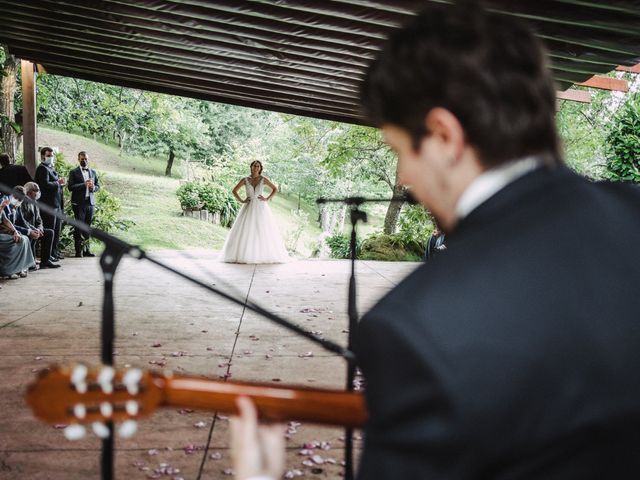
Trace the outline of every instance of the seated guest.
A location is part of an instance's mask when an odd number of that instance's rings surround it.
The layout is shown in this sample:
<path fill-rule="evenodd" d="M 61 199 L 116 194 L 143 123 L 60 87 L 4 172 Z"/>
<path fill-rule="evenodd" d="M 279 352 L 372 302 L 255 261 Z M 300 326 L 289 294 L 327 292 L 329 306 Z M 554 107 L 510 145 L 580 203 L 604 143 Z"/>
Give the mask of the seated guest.
<path fill-rule="evenodd" d="M 20 202 L 16 198 L 7 196 L 0 200 L 0 276 L 14 279 L 27 276 L 28 269 L 35 266 L 35 261 L 30 247 L 28 238 L 20 233 L 14 226 L 8 217 L 12 215 L 10 205 L 17 206 Z"/>
<path fill-rule="evenodd" d="M 41 241 L 41 257 L 40 268 L 56 268 L 60 267 L 51 256 L 52 252 L 52 242 L 54 233 L 52 229 L 44 228 L 43 223 L 38 206 L 34 203 L 30 202 L 23 202 L 17 213 L 17 224 L 21 226 L 25 226 L 31 230 L 29 234 L 32 252 L 35 258 L 37 241 Z M 38 184 L 34 182 L 27 182 L 24 186 L 24 192 L 27 197 L 35 202 L 39 199 L 41 194 Z"/>
<path fill-rule="evenodd" d="M 15 165 L 10 156 L 6 153 L 2 153 L 0 156 L 0 184 L 4 184 L 7 188 L 14 188 L 15 186 L 22 185 L 32 180 L 31 176 L 25 166 Z"/>

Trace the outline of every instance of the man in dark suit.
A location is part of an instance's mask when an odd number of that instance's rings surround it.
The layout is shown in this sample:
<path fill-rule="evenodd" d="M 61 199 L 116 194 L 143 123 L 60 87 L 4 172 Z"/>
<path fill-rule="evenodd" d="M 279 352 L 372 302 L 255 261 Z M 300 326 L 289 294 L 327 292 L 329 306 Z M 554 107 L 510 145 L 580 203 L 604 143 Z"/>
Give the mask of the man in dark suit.
<path fill-rule="evenodd" d="M 40 268 L 58 268 L 60 267 L 51 256 L 52 252 L 52 245 L 54 234 L 53 230 L 44 227 L 39 208 L 36 204 L 29 202 L 22 202 L 18 211 L 18 215 L 20 218 L 19 224 L 26 226 L 31 230 L 29 236 L 31 243 L 32 252 L 35 258 L 37 241 L 40 241 L 40 249 L 41 257 Z M 27 182 L 24 187 L 24 194 L 36 203 L 40 199 L 41 195 L 38 184 L 34 182 Z"/>
<path fill-rule="evenodd" d="M 66 179 L 59 177 L 54 167 L 55 157 L 53 150 L 49 147 L 44 147 L 40 150 L 41 162 L 36 169 L 35 176 L 35 180 L 39 187 L 41 192 L 41 197 L 40 201 L 56 211 L 58 213 L 62 213 L 63 207 L 63 187 Z M 54 234 L 52 245 L 52 257 L 55 261 L 63 258 L 58 246 L 62 224 L 58 218 L 43 211 L 41 214 L 44 227 L 53 230 Z"/>
<path fill-rule="evenodd" d="M 11 189 L 19 185 L 24 186 L 27 182 L 32 181 L 31 176 L 26 168 L 20 165 L 15 165 L 12 161 L 10 156 L 6 153 L 2 153 L 0 156 L 0 183 Z"/>
<path fill-rule="evenodd" d="M 78 153 L 78 167 L 70 171 L 67 184 L 72 196 L 71 201 L 75 219 L 81 221 L 90 226 L 92 223 L 96 201 L 94 196 L 100 187 L 98 177 L 95 170 L 89 168 L 89 158 L 86 152 L 82 151 Z M 89 243 L 90 235 L 81 231 L 78 229 L 74 229 L 75 257 L 94 257 L 95 255 L 89 251 Z"/>
<path fill-rule="evenodd" d="M 437 225 L 436 225 L 431 235 L 427 241 L 427 243 L 423 260 L 427 261 L 433 258 L 437 254 L 442 251 L 446 250 L 445 239 L 445 234 L 441 231 Z"/>
<path fill-rule="evenodd" d="M 595 184 L 563 166 L 555 124 L 555 89 L 540 41 L 517 19 L 472 7 L 430 2 L 426 10 L 392 35 L 370 68 L 362 86 L 362 103 L 371 122 L 381 127 L 387 141 L 398 155 L 398 178 L 435 217 L 447 235 L 447 253 L 418 268 L 363 317 L 356 334 L 356 354 L 366 380 L 366 398 L 369 415 L 358 477 L 362 479 L 507 479 L 583 480 L 636 478 L 640 469 L 640 270 L 640 189 L 628 184 Z M 260 447 L 253 429 L 237 442 Z M 266 467 L 254 454 L 255 463 L 249 474 L 262 474 Z M 243 415 L 243 421 L 251 426 L 251 415 Z M 603 246 L 594 256 L 593 245 Z"/>

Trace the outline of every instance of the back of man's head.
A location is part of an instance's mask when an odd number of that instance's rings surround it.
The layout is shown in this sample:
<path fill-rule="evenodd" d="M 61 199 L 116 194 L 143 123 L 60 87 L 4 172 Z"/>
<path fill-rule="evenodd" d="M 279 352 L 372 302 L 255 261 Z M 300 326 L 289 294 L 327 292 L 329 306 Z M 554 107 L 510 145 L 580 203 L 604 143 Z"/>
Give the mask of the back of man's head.
<path fill-rule="evenodd" d="M 392 124 L 408 130 L 416 148 L 426 134 L 425 115 L 435 107 L 443 107 L 454 114 L 464 129 L 467 142 L 476 148 L 480 161 L 487 167 L 533 154 L 543 155 L 549 164 L 560 160 L 559 143 L 555 123 L 555 86 L 547 64 L 544 47 L 525 24 L 511 17 L 489 12 L 470 2 L 463 5 L 431 4 L 404 27 L 393 32 L 369 70 L 361 88 L 361 99 L 366 116 L 376 125 Z"/>
<path fill-rule="evenodd" d="M 8 153 L 3 153 L 1 154 L 0 155 L 0 167 L 5 167 L 11 164 L 11 159 Z"/>

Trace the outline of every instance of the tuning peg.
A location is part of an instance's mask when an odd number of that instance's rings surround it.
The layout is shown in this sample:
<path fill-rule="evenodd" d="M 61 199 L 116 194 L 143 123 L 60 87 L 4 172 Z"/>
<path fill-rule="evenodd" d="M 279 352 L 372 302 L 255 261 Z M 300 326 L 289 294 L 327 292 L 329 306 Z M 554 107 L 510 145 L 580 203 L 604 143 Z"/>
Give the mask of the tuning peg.
<path fill-rule="evenodd" d="M 83 364 L 79 364 L 73 367 L 71 378 L 71 382 L 75 384 L 78 383 L 83 383 L 86 381 L 86 377 L 88 372 L 88 368 Z"/>
<path fill-rule="evenodd" d="M 71 376 L 71 382 L 75 387 L 78 392 L 82 394 L 87 392 L 87 385 L 86 380 L 88 369 L 85 365 L 79 364 L 73 368 Z"/>
<path fill-rule="evenodd" d="M 129 416 L 135 416 L 138 414 L 139 410 L 139 405 L 136 401 L 132 400 L 125 402 L 125 407 L 126 411 Z"/>
<path fill-rule="evenodd" d="M 73 409 L 74 414 L 76 418 L 80 419 L 84 419 L 86 416 L 86 407 L 82 404 L 76 404 Z"/>
<path fill-rule="evenodd" d="M 64 430 L 64 434 L 67 439 L 72 441 L 81 439 L 85 436 L 86 432 L 86 428 L 82 425 L 77 424 L 73 424 L 68 426 Z"/>
<path fill-rule="evenodd" d="M 142 377 L 142 370 L 134 368 L 135 369 L 129 369 L 124 375 L 122 381 L 130 395 L 136 395 L 139 390 L 139 383 Z"/>
<path fill-rule="evenodd" d="M 102 416 L 106 418 L 110 418 L 112 416 L 113 412 L 113 406 L 108 402 L 102 402 L 100 405 L 100 412 Z"/>
<path fill-rule="evenodd" d="M 111 394 L 113 391 L 113 384 L 112 382 L 115 375 L 115 371 L 112 367 L 108 366 L 104 366 L 98 375 L 97 380 L 105 394 Z"/>
<path fill-rule="evenodd" d="M 93 432 L 100 438 L 103 439 L 109 438 L 110 434 L 110 430 L 109 429 L 104 423 L 98 422 L 94 422 L 92 425 Z"/>
<path fill-rule="evenodd" d="M 129 438 L 133 436 L 137 431 L 137 422 L 133 420 L 128 420 L 123 422 L 119 428 L 118 433 L 121 438 Z"/>

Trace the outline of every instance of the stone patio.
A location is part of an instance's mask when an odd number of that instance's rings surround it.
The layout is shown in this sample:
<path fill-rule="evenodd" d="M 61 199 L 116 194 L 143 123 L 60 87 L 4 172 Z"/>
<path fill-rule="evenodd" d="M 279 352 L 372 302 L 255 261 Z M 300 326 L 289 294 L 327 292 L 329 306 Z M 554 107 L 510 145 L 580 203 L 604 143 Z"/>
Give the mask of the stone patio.
<path fill-rule="evenodd" d="M 152 368 L 163 363 L 174 372 L 199 375 L 217 379 L 229 373 L 232 380 L 247 380 L 344 389 L 346 367 L 342 359 L 239 306 L 234 305 L 146 261 L 124 258 L 115 279 L 116 319 L 116 364 Z M 100 477 L 100 441 L 92 435 L 75 442 L 66 441 L 61 430 L 35 420 L 23 399 L 25 388 L 47 364 L 80 362 L 99 364 L 102 281 L 97 259 L 66 258 L 61 269 L 37 271 L 25 279 L 4 282 L 0 291 L 0 405 L 0 479 L 91 479 Z M 346 346 L 348 261 L 302 260 L 283 265 L 237 265 L 220 263 L 214 251 L 157 252 L 150 255 L 244 299 L 248 299 L 312 331 L 321 331 L 324 336 Z M 116 439 L 116 479 L 141 478 L 226 479 L 231 466 L 228 448 L 227 417 L 201 411 L 186 413 L 168 407 L 140 423 L 138 433 L 129 440 Z M 302 424 L 287 442 L 287 469 L 300 469 L 308 479 L 341 478 L 343 429 Z M 361 262 L 357 263 L 359 312 L 363 312 L 418 265 L 414 263 Z M 305 466 L 299 451 L 305 442 L 328 442 L 332 448 L 313 452 L 337 463 Z"/>

